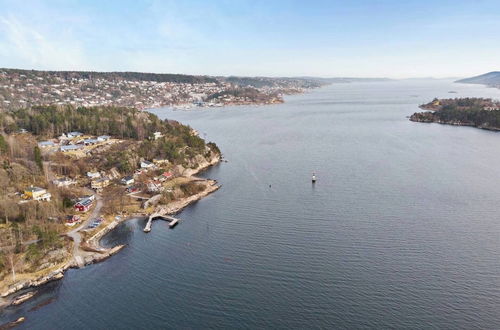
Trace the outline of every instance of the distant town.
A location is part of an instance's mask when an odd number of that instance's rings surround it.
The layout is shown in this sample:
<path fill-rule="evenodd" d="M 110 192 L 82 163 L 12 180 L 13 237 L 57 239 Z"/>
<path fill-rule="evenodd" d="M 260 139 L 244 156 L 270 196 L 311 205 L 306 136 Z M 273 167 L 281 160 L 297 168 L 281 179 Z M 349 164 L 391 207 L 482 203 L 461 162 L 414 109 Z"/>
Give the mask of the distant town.
<path fill-rule="evenodd" d="M 133 107 L 139 110 L 167 106 L 186 108 L 198 106 L 217 107 L 228 105 L 283 103 L 283 95 L 300 93 L 307 89 L 322 86 L 325 82 L 308 78 L 269 78 L 259 77 L 255 78 L 239 77 L 213 77 L 167 74 L 157 74 L 126 72 L 120 73 L 57 71 L 44 71 L 9 69 L 0 69 L 0 109 L 11 109 L 28 108 L 37 105 L 103 106 L 107 105 Z"/>

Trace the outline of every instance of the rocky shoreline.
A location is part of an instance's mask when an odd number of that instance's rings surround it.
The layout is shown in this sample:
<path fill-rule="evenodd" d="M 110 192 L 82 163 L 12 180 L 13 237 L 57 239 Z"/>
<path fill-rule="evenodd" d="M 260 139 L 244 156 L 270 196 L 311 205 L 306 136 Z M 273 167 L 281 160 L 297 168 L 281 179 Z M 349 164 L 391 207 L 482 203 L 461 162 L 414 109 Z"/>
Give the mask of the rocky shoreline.
<path fill-rule="evenodd" d="M 109 249 L 105 248 L 101 245 L 101 239 L 120 224 L 126 221 L 140 217 L 145 217 L 147 214 L 134 214 L 126 218 L 115 220 L 100 230 L 85 242 L 85 248 L 93 253 L 84 258 L 83 262 L 79 265 L 73 258 L 68 262 L 52 271 L 48 274 L 30 279 L 19 283 L 0 293 L 0 308 L 12 305 L 14 301 L 26 293 L 16 296 L 14 294 L 20 291 L 32 289 L 41 286 L 50 282 L 62 279 L 66 270 L 70 268 L 80 268 L 95 263 L 101 262 L 115 254 L 125 247 L 125 245 L 119 245 Z M 219 189 L 220 187 L 215 180 L 206 180 L 208 184 L 204 190 L 196 194 L 171 203 L 165 208 L 169 214 L 175 214 L 191 204 L 205 197 Z M 196 174 L 220 162 L 222 157 L 218 156 L 213 158 L 209 161 L 200 162 L 199 166 L 195 169 L 185 169 L 183 174 L 188 177 L 192 177 Z M 23 300 L 21 303 L 31 298 L 36 295 L 32 295 L 27 299 Z"/>
<path fill-rule="evenodd" d="M 409 117 L 409 121 L 424 123 L 435 123 L 443 125 L 462 126 L 472 127 L 491 131 L 500 131 L 500 128 L 497 127 L 485 126 L 484 125 L 478 126 L 473 123 L 458 121 L 454 120 L 448 121 L 444 121 L 436 118 L 432 118 L 429 116 L 424 117 L 420 118 L 414 115 L 418 114 L 416 113 Z"/>

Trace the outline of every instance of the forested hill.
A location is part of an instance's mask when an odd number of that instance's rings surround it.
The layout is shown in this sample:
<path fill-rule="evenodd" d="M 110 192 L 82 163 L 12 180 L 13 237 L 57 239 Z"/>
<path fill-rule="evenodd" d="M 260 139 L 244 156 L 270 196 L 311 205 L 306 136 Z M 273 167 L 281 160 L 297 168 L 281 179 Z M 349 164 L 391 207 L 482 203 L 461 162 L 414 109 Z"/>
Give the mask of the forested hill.
<path fill-rule="evenodd" d="M 86 107 L 60 106 L 38 106 L 29 109 L 25 108 L 11 111 L 0 112 L 0 131 L 9 134 L 24 129 L 39 137 L 48 138 L 54 138 L 71 131 L 78 131 L 90 135 L 109 135 L 120 138 L 128 138 L 142 140 L 148 137 L 154 132 L 158 131 L 168 135 L 191 135 L 189 128 L 174 121 L 161 120 L 156 115 L 131 108 L 109 106 L 105 107 Z"/>
<path fill-rule="evenodd" d="M 120 80 L 139 81 L 169 82 L 176 83 L 190 83 L 194 84 L 211 83 L 218 83 L 217 79 L 212 77 L 178 74 L 152 73 L 134 72 L 104 72 L 82 71 L 46 71 L 30 70 L 14 69 L 0 68 L 1 71 L 11 74 L 14 74 L 39 77 L 43 78 L 48 76 L 61 78 L 65 80 L 80 79 L 104 79 L 112 81 Z"/>
<path fill-rule="evenodd" d="M 500 86 L 500 71 L 494 71 L 492 72 L 491 72 L 476 76 L 459 80 L 455 81 L 458 83 L 481 84 L 482 84 L 490 86 Z"/>

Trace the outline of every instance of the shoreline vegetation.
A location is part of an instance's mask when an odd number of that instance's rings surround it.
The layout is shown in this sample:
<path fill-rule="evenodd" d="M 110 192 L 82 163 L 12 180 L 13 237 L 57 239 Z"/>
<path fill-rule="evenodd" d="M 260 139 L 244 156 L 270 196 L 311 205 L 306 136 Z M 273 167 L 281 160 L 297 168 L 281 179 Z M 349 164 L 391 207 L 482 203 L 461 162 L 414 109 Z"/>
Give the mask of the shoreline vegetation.
<path fill-rule="evenodd" d="M 172 215 L 220 188 L 215 180 L 197 178 L 196 174 L 220 162 L 223 156 L 216 144 L 202 140 L 196 131 L 175 121 L 159 119 L 156 115 L 131 108 L 115 107 L 77 107 L 67 106 L 41 106 L 0 112 L 0 181 L 3 190 L 0 201 L 0 308 L 21 303 L 35 296 L 33 288 L 63 278 L 66 270 L 102 261 L 119 252 L 124 246 L 105 248 L 99 244 L 102 238 L 122 222 L 152 214 L 160 207 Z"/>
<path fill-rule="evenodd" d="M 428 111 L 422 112 L 417 112 L 411 115 L 409 119 L 411 121 L 425 123 L 435 123 L 459 126 L 468 126 L 495 131 L 500 131 L 500 102 L 487 98 L 469 98 L 439 99 L 435 98 L 434 100 L 426 104 L 421 105 L 420 108 Z"/>

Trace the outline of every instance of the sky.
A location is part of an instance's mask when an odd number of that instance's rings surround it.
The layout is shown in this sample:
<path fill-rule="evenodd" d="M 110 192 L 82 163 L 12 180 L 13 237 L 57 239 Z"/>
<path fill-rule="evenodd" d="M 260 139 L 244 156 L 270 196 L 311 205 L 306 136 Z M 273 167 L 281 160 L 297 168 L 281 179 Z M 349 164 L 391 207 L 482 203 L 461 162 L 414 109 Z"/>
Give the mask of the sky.
<path fill-rule="evenodd" d="M 83 0 L 79 1 L 65 0 L 0 0 L 0 67 L 51 70 L 131 71 L 212 75 L 354 77 L 379 77 L 400 78 L 423 77 L 466 77 L 500 69 L 500 1 L 478 0 L 474 1 L 352 0 L 335 1 L 305 0 L 250 0 L 163 1 L 157 0 Z"/>

